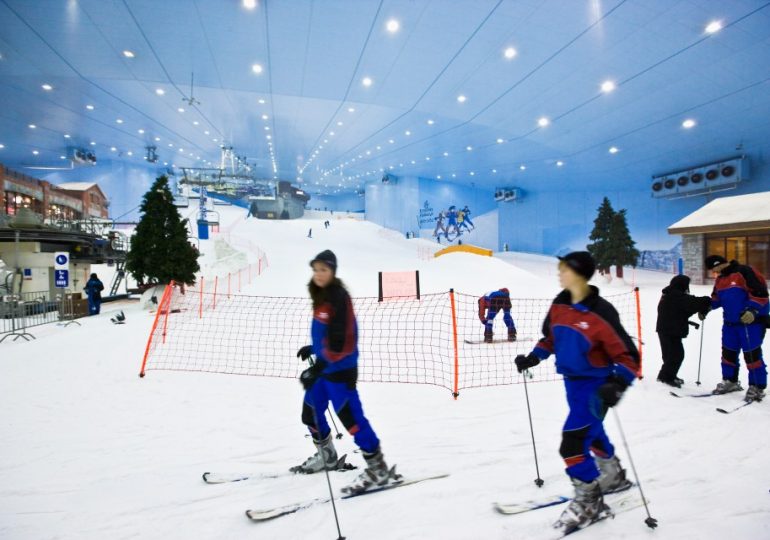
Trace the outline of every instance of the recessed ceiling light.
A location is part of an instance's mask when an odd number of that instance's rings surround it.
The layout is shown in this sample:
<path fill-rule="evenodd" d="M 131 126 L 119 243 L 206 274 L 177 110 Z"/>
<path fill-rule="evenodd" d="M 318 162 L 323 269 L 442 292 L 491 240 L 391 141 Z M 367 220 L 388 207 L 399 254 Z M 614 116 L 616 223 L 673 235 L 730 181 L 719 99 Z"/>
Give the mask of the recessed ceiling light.
<path fill-rule="evenodd" d="M 619 151 L 619 149 L 617 147 L 613 146 L 609 148 L 609 153 L 614 154 L 618 153 Z"/>
<path fill-rule="evenodd" d="M 94 110 L 95 107 L 93 105 L 89 104 L 87 106 L 86 104 L 86 109 L 89 110 Z"/>
<path fill-rule="evenodd" d="M 256 74 L 261 74 L 263 71 L 263 67 L 259 64 L 256 63 L 252 65 L 252 72 Z"/>
<path fill-rule="evenodd" d="M 355 112 L 355 108 L 351 107 L 349 107 L 348 110 L 349 113 L 353 113 Z"/>
<path fill-rule="evenodd" d="M 463 103 L 467 100 L 466 96 L 461 94 L 457 96 L 457 100 L 459 103 Z"/>
<path fill-rule="evenodd" d="M 493 173 L 497 173 L 497 169 L 492 169 L 491 173 L 492 172 Z"/>
<path fill-rule="evenodd" d="M 211 139 L 214 141 L 212 142 L 218 142 L 218 139 L 216 138 Z"/>
<path fill-rule="evenodd" d="M 96 144 L 96 142 L 94 141 L 92 141 L 89 143 L 91 146 L 95 146 Z"/>
<path fill-rule="evenodd" d="M 411 131 L 410 130 L 406 130 L 405 133 L 406 136 L 410 136 L 411 135 Z"/>
<path fill-rule="evenodd" d="M 394 139 L 390 139 L 388 140 L 389 144 L 394 144 L 395 140 L 394 142 Z"/>
<path fill-rule="evenodd" d="M 170 147 L 173 147 L 173 143 L 168 143 L 169 148 Z"/>
<path fill-rule="evenodd" d="M 243 0 L 243 7 L 250 10 L 255 9 L 257 4 L 257 0 Z"/>
<path fill-rule="evenodd" d="M 269 140 L 271 140 L 272 136 L 269 134 L 267 134 L 266 137 Z"/>
<path fill-rule="evenodd" d="M 373 84 L 373 80 L 369 77 L 367 76 L 362 79 L 362 82 L 363 86 L 368 87 L 369 87 Z"/>
<path fill-rule="evenodd" d="M 400 26 L 400 24 L 398 20 L 395 19 L 391 19 L 387 21 L 386 26 L 387 31 L 391 33 L 395 33 L 399 30 Z"/>
<path fill-rule="evenodd" d="M 32 151 L 33 155 L 38 155 L 39 153 L 39 151 L 38 150 L 34 150 Z"/>
<path fill-rule="evenodd" d="M 329 134 L 330 136 L 334 136 L 335 134 L 335 132 L 334 131 L 330 131 Z"/>
<path fill-rule="evenodd" d="M 259 104 L 265 104 L 265 100 L 260 98 L 258 101 Z"/>
<path fill-rule="evenodd" d="M 66 156 L 64 155 L 60 155 L 60 159 L 62 160 L 66 159 Z"/>
<path fill-rule="evenodd" d="M 121 124 L 123 123 L 123 120 L 119 118 L 117 120 L 116 118 L 116 123 Z"/>
<path fill-rule="evenodd" d="M 64 138 L 65 138 L 69 139 L 70 137 L 70 135 L 68 134 L 64 134 Z"/>
<path fill-rule="evenodd" d="M 682 123 L 682 127 L 686 129 L 688 129 L 692 128 L 696 125 L 696 121 L 693 119 L 685 119 Z"/>
<path fill-rule="evenodd" d="M 36 129 L 37 126 L 34 124 L 30 124 L 27 126 L 31 129 Z"/>
<path fill-rule="evenodd" d="M 557 161 L 556 164 L 557 167 L 562 167 L 564 164 L 564 162 L 562 161 Z"/>
<path fill-rule="evenodd" d="M 606 93 L 610 93 L 616 89 L 616 85 L 614 81 L 609 80 L 605 80 L 601 85 L 601 88 L 602 92 Z"/>
<path fill-rule="evenodd" d="M 454 173 L 451 174 L 452 178 L 456 178 L 456 174 Z"/>
<path fill-rule="evenodd" d="M 117 148 L 113 146 L 113 147 L 110 148 L 111 151 L 114 152 L 118 149 Z"/>
<path fill-rule="evenodd" d="M 4 144 L 0 144 L 0 149 L 4 149 L 5 148 Z"/>
<path fill-rule="evenodd" d="M 184 151 L 184 149 L 180 147 L 178 150 L 178 151 L 183 153 Z"/>
<path fill-rule="evenodd" d="M 499 145 L 500 144 L 504 143 L 504 139 L 500 138 L 497 138 L 496 141 Z"/>
<path fill-rule="evenodd" d="M 264 126 L 264 130 L 269 131 L 270 129 L 270 127 L 268 126 Z"/>
<path fill-rule="evenodd" d="M 714 20 L 716 21 L 711 21 L 705 28 L 705 33 L 709 34 L 713 34 L 720 31 L 723 27 L 722 21 L 718 20 Z"/>
<path fill-rule="evenodd" d="M 546 117 L 540 117 L 537 122 L 540 127 L 545 127 L 549 125 L 550 124 L 550 120 Z"/>
<path fill-rule="evenodd" d="M 472 146 L 468 145 L 467 147 L 466 145 L 466 150 L 468 151 L 472 151 L 473 147 L 472 149 Z"/>
<path fill-rule="evenodd" d="M 430 159 L 430 156 L 426 156 L 425 159 L 426 161 L 430 161 L 431 157 Z"/>
<path fill-rule="evenodd" d="M 41 88 L 46 91 L 50 91 L 54 88 L 51 85 L 46 83 L 41 85 Z"/>
<path fill-rule="evenodd" d="M 514 58 L 517 54 L 517 52 L 515 48 L 511 47 L 507 47 L 504 51 L 504 57 L 508 59 L 510 59 Z"/>
<path fill-rule="evenodd" d="M 157 136 L 153 139 L 157 142 L 159 142 L 161 140 L 159 136 L 158 138 Z"/>
<path fill-rule="evenodd" d="M 185 109 L 181 107 L 180 107 L 177 109 L 179 113 L 184 113 L 185 111 Z"/>
<path fill-rule="evenodd" d="M 165 94 L 165 90 L 161 88 L 157 88 L 156 87 L 155 92 L 158 96 L 162 96 Z"/>
<path fill-rule="evenodd" d="M 342 121 L 338 121 L 337 124 L 338 126 L 342 126 L 343 124 L 343 122 Z"/>
<path fill-rule="evenodd" d="M 444 153 L 443 151 L 443 156 L 447 157 L 449 154 L 446 150 Z"/>
<path fill-rule="evenodd" d="M 135 53 L 129 50 L 124 50 L 122 53 L 124 57 L 129 58 L 133 58 L 135 57 Z"/>
<path fill-rule="evenodd" d="M 209 135 L 211 133 L 207 130 L 205 130 L 204 133 L 205 135 Z"/>
<path fill-rule="evenodd" d="M 132 151 L 128 151 L 127 154 L 128 156 L 132 156 L 133 154 L 133 152 Z"/>
<path fill-rule="evenodd" d="M 441 179 L 441 175 L 437 175 L 436 179 L 437 177 L 437 179 Z"/>
<path fill-rule="evenodd" d="M 140 134 L 144 134 L 145 132 L 145 130 L 143 129 L 138 129 L 138 133 Z"/>
<path fill-rule="evenodd" d="M 523 171 L 526 170 L 526 166 L 522 164 L 519 168 Z"/>
<path fill-rule="evenodd" d="M 433 125 L 435 123 L 434 120 L 430 119 L 428 119 L 427 122 L 428 125 Z"/>

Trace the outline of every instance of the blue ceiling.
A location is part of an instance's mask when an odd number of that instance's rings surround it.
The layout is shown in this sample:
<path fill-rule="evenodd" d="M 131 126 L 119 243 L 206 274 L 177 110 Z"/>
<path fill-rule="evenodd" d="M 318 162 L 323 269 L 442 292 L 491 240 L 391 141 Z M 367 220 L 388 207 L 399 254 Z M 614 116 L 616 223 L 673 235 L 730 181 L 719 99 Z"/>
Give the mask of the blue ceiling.
<path fill-rule="evenodd" d="M 302 181 L 311 192 L 352 191 L 388 172 L 491 186 L 513 184 L 533 189 L 569 186 L 647 185 L 652 174 L 735 154 L 739 144 L 745 151 L 766 146 L 770 133 L 770 2 L 731 0 L 256 0 L 252 10 L 240 0 L 0 0 L 0 162 L 15 166 L 58 166 L 69 144 L 94 148 L 99 159 L 142 162 L 146 145 L 157 145 L 160 161 L 179 166 L 203 166 L 218 162 L 223 141 L 255 164 L 260 176 Z M 709 35 L 704 29 L 711 21 L 721 21 L 723 30 Z M 616 90 L 604 94 L 599 86 L 610 79 Z M 697 121 L 692 130 L 681 127 L 685 118 Z M 387 23 L 397 19 L 399 31 L 388 32 Z M 193 72 L 195 104 L 188 104 Z M 511 46 L 517 54 L 509 60 L 503 52 Z M 543 128 L 537 124 L 542 116 L 551 122 Z"/>

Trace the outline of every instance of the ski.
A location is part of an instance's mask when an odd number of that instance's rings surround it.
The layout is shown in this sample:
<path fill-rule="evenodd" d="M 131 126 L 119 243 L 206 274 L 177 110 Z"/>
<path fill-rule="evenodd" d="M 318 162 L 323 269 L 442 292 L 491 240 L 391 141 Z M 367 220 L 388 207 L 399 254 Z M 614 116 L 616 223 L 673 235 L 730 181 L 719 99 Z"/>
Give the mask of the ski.
<path fill-rule="evenodd" d="M 256 479 L 274 479 L 291 476 L 306 475 L 310 473 L 296 472 L 288 470 L 284 472 L 272 473 L 226 473 L 204 472 L 202 476 L 204 482 L 208 484 L 218 484 L 239 482 Z M 356 469 L 357 467 L 346 462 L 347 456 L 346 454 L 339 458 L 335 469 L 330 470 L 334 472 L 343 472 Z"/>
<path fill-rule="evenodd" d="M 503 339 L 496 339 L 491 343 L 486 342 L 482 339 L 483 340 L 477 340 L 465 339 L 464 342 L 465 344 L 474 345 L 485 345 L 506 344 L 504 343 L 513 344 L 519 342 L 523 342 L 534 341 L 536 338 L 526 337 L 517 337 L 516 341 L 508 341 L 507 338 Z"/>
<path fill-rule="evenodd" d="M 754 401 L 749 401 L 741 404 L 730 409 L 718 408 L 716 408 L 716 411 L 725 414 L 730 414 L 749 405 L 756 402 Z"/>
<path fill-rule="evenodd" d="M 674 397 L 681 398 L 687 397 L 692 398 L 703 398 L 716 396 L 721 394 L 714 394 L 710 392 L 709 393 L 691 394 L 679 394 L 672 391 L 668 393 Z"/>
<path fill-rule="evenodd" d="M 499 513 L 506 515 L 513 515 L 548 507 L 559 505 L 571 501 L 570 497 L 559 495 L 544 498 L 539 500 L 527 501 L 519 503 L 494 503 L 494 509 Z M 621 488 L 604 494 L 605 498 L 613 495 L 626 492 L 636 484 L 629 482 Z"/>
<path fill-rule="evenodd" d="M 255 522 L 262 522 L 267 521 L 298 512 L 298 511 L 327 503 L 332 500 L 328 497 L 320 497 L 302 502 L 264 510 L 251 509 L 246 511 L 247 518 Z M 450 474 L 441 474 L 437 475 L 410 479 L 357 493 L 342 495 L 337 498 L 340 500 L 345 499 L 349 499 L 360 496 L 367 495 L 432 480 L 446 478 Z"/>

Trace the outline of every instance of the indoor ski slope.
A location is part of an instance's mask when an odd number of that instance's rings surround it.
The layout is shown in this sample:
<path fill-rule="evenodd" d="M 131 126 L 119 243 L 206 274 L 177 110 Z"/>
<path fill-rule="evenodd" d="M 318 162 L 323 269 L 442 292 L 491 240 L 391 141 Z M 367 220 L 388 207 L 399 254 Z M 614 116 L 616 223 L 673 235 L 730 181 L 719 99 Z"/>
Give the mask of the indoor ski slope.
<path fill-rule="evenodd" d="M 330 506 L 322 505 L 263 524 L 250 523 L 243 514 L 247 508 L 267 508 L 326 495 L 324 476 L 292 477 L 209 486 L 200 481 L 203 471 L 277 474 L 305 459 L 314 450 L 300 421 L 302 389 L 296 381 L 174 372 L 149 372 L 145 380 L 136 377 L 153 316 L 134 303 L 104 304 L 102 314 L 67 328 L 51 326 L 35 330 L 36 342 L 0 344 L 0 476 L 0 539 L 283 539 L 332 540 L 337 537 Z M 530 385 L 529 389 L 544 487 L 537 489 L 523 385 L 467 390 L 454 402 L 446 389 L 420 385 L 362 384 L 360 388 L 367 415 L 382 440 L 385 457 L 406 476 L 451 473 L 449 478 L 338 503 L 343 534 L 350 540 L 411 539 L 552 539 L 551 525 L 563 508 L 556 507 L 507 518 L 491 511 L 494 501 L 512 502 L 571 492 L 557 449 L 566 406 L 560 382 Z M 661 287 L 671 276 L 638 271 L 633 278 L 642 289 L 646 378 L 629 391 L 618 409 L 659 528 L 653 533 L 644 524 L 644 509 L 629 511 L 580 533 L 580 538 L 751 539 L 770 538 L 769 403 L 755 404 L 728 416 L 715 413 L 715 407 L 739 405 L 738 394 L 702 399 L 675 399 L 655 380 L 659 351 L 654 332 L 655 308 Z M 339 274 L 355 295 L 377 295 L 377 270 L 420 270 L 423 292 L 455 290 L 476 294 L 507 285 L 515 296 L 552 297 L 557 290 L 554 259 L 513 254 L 491 259 L 465 254 L 426 259 L 434 243 L 403 239 L 370 223 L 335 218 L 327 231 L 320 220 L 285 222 L 245 221 L 242 209 L 218 208 L 222 215 L 222 236 L 261 247 L 268 255 L 270 267 L 243 290 L 243 294 L 303 295 L 309 275 L 308 260 L 322 249 L 334 249 L 340 261 Z M 708 317 L 704 342 L 703 387 L 695 387 L 699 334 L 694 332 L 686 342 L 688 356 L 680 375 L 688 381 L 685 393 L 712 388 L 719 378 L 719 312 Z M 606 425 L 627 468 L 629 464 L 612 414 Z M 212 241 L 204 242 L 204 274 L 217 264 Z M 128 324 L 117 327 L 108 321 L 116 309 L 125 309 Z M 333 473 L 332 482 L 338 488 L 356 473 Z M 336 444 L 341 454 L 355 449 L 348 435 Z M 631 286 L 598 280 L 599 288 L 617 290 Z M 352 462 L 362 465 L 360 454 L 350 454 Z"/>

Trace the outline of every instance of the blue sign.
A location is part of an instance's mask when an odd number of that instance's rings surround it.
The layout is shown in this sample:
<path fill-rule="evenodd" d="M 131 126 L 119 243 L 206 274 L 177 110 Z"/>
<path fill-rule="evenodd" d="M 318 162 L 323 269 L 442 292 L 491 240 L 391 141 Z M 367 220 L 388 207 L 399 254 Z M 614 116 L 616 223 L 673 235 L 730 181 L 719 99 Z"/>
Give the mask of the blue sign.
<path fill-rule="evenodd" d="M 58 254 L 55 259 L 56 264 L 59 265 L 65 265 L 68 263 L 68 259 L 66 255 L 62 254 Z"/>
<path fill-rule="evenodd" d="M 69 270 L 55 270 L 55 288 L 67 288 L 69 285 Z"/>

